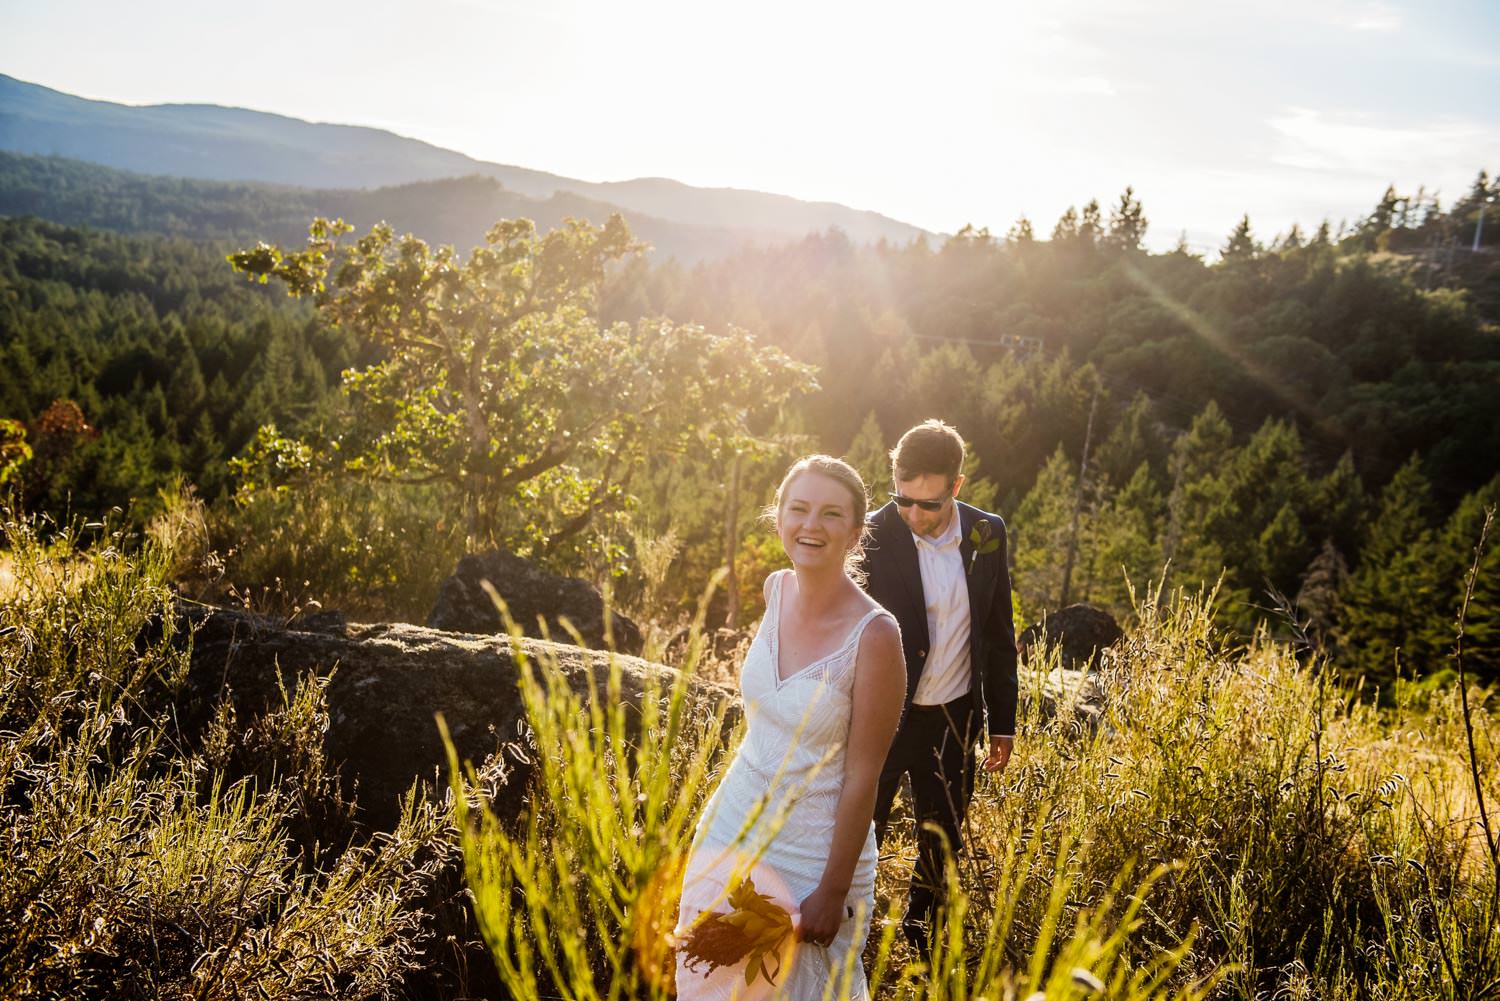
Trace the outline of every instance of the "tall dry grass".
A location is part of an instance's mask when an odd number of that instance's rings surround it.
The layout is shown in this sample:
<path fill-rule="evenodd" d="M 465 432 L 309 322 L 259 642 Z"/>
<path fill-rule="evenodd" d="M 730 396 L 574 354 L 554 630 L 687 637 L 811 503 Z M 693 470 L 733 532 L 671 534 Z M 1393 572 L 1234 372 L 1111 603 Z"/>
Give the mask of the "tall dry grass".
<path fill-rule="evenodd" d="M 968 817 L 968 848 L 950 867 L 953 903 L 930 958 L 914 956 L 893 932 L 916 847 L 910 825 L 895 828 L 877 876 L 881 919 L 864 957 L 876 997 L 901 999 L 994 998 L 1468 998 L 1493 996 L 1500 979 L 1500 949 L 1490 933 L 1496 873 L 1480 827 L 1464 719 L 1480 734 L 1474 768 L 1490 803 L 1500 794 L 1486 693 L 1445 691 L 1426 704 L 1380 710 L 1336 687 L 1326 664 L 1262 633 L 1243 645 L 1217 628 L 1211 592 L 1145 595 L 1130 640 L 1106 660 L 1095 681 L 1107 694 L 1102 713 L 1084 712 L 1077 692 L 1046 709 L 1041 698 L 1028 700 L 1010 769 L 982 780 Z M 688 723 L 690 672 L 649 698 L 639 719 L 620 703 L 585 705 L 570 696 L 553 664 L 533 663 L 523 690 L 535 731 L 540 775 L 532 810 L 517 829 L 472 806 L 461 809 L 467 867 L 482 924 L 509 990 L 518 998 L 666 997 L 675 882 L 701 805 L 736 739 L 717 721 Z M 1056 662 L 1042 662 L 1027 673 L 1037 687 Z"/>
<path fill-rule="evenodd" d="M 175 724 L 175 700 L 189 664 L 190 637 L 178 635 L 171 575 L 193 557 L 177 545 L 193 537 L 191 511 L 182 509 L 137 539 L 111 521 L 54 526 L 9 514 L 3 518 L 8 584 L 0 604 L 0 995 L 7 998 L 398 998 L 422 966 L 432 921 L 421 905 L 441 870 L 448 829 L 442 811 L 411 797 L 397 829 L 380 838 L 353 837 L 321 752 L 322 687 L 312 678 L 286 693 L 285 706 L 243 726 L 221 713 L 204 747 L 188 746 Z"/>

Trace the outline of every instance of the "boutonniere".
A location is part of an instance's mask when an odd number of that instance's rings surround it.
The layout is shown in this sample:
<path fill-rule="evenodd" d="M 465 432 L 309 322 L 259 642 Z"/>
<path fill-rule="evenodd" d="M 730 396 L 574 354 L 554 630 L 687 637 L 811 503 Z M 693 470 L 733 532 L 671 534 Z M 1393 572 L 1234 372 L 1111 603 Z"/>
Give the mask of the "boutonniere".
<path fill-rule="evenodd" d="M 975 562 L 980 555 L 989 555 L 1000 548 L 1000 540 L 992 537 L 992 526 L 988 520 L 982 519 L 975 523 L 969 536 L 969 540 L 972 546 L 966 573 L 972 575 Z"/>

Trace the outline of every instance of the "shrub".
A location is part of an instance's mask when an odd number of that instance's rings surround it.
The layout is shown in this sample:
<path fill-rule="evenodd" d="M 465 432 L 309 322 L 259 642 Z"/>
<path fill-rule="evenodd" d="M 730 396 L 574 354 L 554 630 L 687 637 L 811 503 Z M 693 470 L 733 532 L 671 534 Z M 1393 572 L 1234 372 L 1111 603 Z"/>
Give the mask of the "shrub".
<path fill-rule="evenodd" d="M 312 756 L 323 692 L 315 681 L 287 694 L 286 706 L 239 733 L 223 715 L 206 754 L 184 747 L 172 723 L 172 699 L 187 669 L 191 638 L 175 635 L 175 599 L 166 576 L 180 556 L 167 543 L 181 534 L 158 530 L 133 540 L 107 522 L 54 527 L 11 516 L 5 523 L 11 581 L 0 612 L 0 964 L 0 996 L 20 998 L 375 998 L 396 996 L 419 965 L 432 916 L 419 905 L 441 868 L 447 828 L 440 810 L 411 796 L 394 832 L 350 843 L 347 835 L 305 851 L 291 831 L 309 827 L 310 804 L 325 793 L 322 759 Z M 238 754 L 247 777 L 233 779 L 219 767 Z"/>

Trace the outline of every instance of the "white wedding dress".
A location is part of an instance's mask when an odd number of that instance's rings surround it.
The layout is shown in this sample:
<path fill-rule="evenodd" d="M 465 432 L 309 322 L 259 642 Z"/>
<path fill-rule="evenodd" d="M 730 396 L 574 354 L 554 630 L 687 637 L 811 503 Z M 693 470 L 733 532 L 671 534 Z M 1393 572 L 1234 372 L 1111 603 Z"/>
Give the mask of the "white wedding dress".
<path fill-rule="evenodd" d="M 778 677 L 777 637 L 782 585 L 791 570 L 772 575 L 766 613 L 742 665 L 740 684 L 747 726 L 744 738 L 701 817 L 685 869 L 678 934 L 685 934 L 702 911 L 729 912 L 727 890 L 744 875 L 796 918 L 797 905 L 817 888 L 829 856 L 837 803 L 842 789 L 856 656 L 864 630 L 873 619 L 890 613 L 875 608 L 861 618 L 838 649 L 783 680 Z M 830 947 L 798 942 L 783 951 L 773 987 L 760 976 L 747 986 L 744 965 L 718 968 L 705 977 L 703 966 L 687 970 L 680 950 L 677 972 L 678 997 L 687 1001 L 719 1001 L 769 998 L 817 1001 L 826 997 L 866 999 L 868 990 L 861 959 L 873 912 L 876 845 L 872 822 L 853 877 L 846 913 L 851 912 Z"/>

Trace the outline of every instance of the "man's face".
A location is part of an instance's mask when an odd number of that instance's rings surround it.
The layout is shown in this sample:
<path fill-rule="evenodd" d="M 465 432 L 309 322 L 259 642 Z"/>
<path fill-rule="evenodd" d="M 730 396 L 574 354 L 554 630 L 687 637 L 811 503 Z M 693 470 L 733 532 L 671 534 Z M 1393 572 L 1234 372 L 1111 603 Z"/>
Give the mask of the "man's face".
<path fill-rule="evenodd" d="M 900 516 L 914 534 L 934 539 L 946 530 L 955 512 L 954 500 L 963 482 L 961 475 L 950 485 L 945 477 L 940 474 L 924 474 L 910 479 L 895 481 L 896 491 L 903 498 L 921 501 L 942 501 L 941 507 L 934 511 L 924 510 L 920 504 L 898 505 Z"/>

